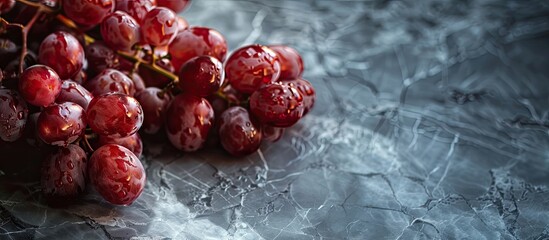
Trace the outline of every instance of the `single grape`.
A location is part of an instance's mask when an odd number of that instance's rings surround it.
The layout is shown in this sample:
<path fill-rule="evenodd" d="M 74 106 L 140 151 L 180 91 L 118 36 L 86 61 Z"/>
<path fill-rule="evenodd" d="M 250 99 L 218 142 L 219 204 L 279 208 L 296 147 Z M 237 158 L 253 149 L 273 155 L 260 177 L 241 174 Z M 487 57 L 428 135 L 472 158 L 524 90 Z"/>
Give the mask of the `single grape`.
<path fill-rule="evenodd" d="M 60 31 L 58 31 L 47 36 L 42 42 L 39 49 L 39 62 L 48 66 L 55 70 L 61 79 L 67 79 L 71 78 L 75 75 L 82 69 L 84 60 L 84 52 L 83 48 L 75 37 L 68 33 Z"/>
<path fill-rule="evenodd" d="M 37 121 L 37 126 L 38 136 L 47 144 L 58 146 L 66 146 L 75 141 L 83 134 L 86 127 L 85 111 L 80 105 L 70 102 L 65 102 L 63 103 L 51 105 L 43 109 Z"/>
<path fill-rule="evenodd" d="M 206 99 L 190 95 L 180 94 L 173 99 L 168 108 L 166 115 L 166 131 L 169 139 L 173 146 L 183 151 L 190 152 L 197 150 L 203 146 L 214 121 L 214 113 L 212 108 Z"/>
<path fill-rule="evenodd" d="M 168 51 L 170 54 L 172 62 L 175 68 L 179 70 L 183 64 L 192 58 L 199 56 L 206 55 L 214 57 L 223 62 L 227 53 L 227 43 L 224 37 L 216 30 L 204 27 L 192 27 L 179 31 L 172 43 L 169 46 Z"/>
<path fill-rule="evenodd" d="M 233 106 L 223 112 L 220 118 L 219 135 L 223 148 L 232 155 L 237 156 L 242 156 L 250 154 L 256 151 L 260 147 L 262 136 L 261 129 L 259 123 L 253 119 L 245 108 L 238 106 Z"/>
<path fill-rule="evenodd" d="M 168 8 L 172 10 L 176 13 L 180 13 L 181 12 L 188 7 L 191 2 L 191 0 L 158 0 L 158 6 L 164 7 Z"/>
<path fill-rule="evenodd" d="M 275 142 L 281 139 L 283 135 L 284 131 L 284 128 L 278 128 L 266 125 L 263 125 L 262 128 L 262 140 L 271 142 Z"/>
<path fill-rule="evenodd" d="M 199 56 L 187 61 L 182 67 L 179 72 L 179 86 L 183 92 L 201 97 L 205 97 L 214 93 L 223 85 L 224 79 L 224 75 L 223 64 L 218 60 L 210 56 Z"/>
<path fill-rule="evenodd" d="M 144 66 L 140 66 L 139 70 L 139 74 L 144 81 L 147 87 L 151 87 L 164 88 L 167 84 L 171 82 L 171 79 L 160 74 Z M 161 58 L 156 61 L 156 65 L 161 68 L 165 70 L 174 73 L 175 69 L 170 60 L 166 58 Z M 150 61 L 150 57 L 144 57 L 144 60 Z"/>
<path fill-rule="evenodd" d="M 66 15 L 71 19 L 77 23 L 86 26 L 93 26 L 98 24 L 110 13 L 114 11 L 115 6 L 115 2 L 112 0 L 92 0 L 94 1 L 86 0 L 63 0 L 63 9 Z"/>
<path fill-rule="evenodd" d="M 292 87 L 296 88 L 303 97 L 304 112 L 303 113 L 304 117 L 313 107 L 315 102 L 316 96 L 315 91 L 311 83 L 301 78 L 296 78 L 298 79 L 284 81 L 283 83 L 291 87 Z"/>
<path fill-rule="evenodd" d="M 50 67 L 43 65 L 35 65 L 26 69 L 21 75 L 19 82 L 19 90 L 24 99 L 29 103 L 36 106 L 47 106 L 54 102 L 61 90 L 61 80 L 55 71 Z"/>
<path fill-rule="evenodd" d="M 12 90 L 0 88 L 0 141 L 12 142 L 17 140 L 23 135 L 26 123 L 27 123 L 28 110 L 27 106 L 25 102 L 17 92 Z"/>
<path fill-rule="evenodd" d="M 136 155 L 137 158 L 141 157 L 143 149 L 143 144 L 140 136 L 138 132 L 127 137 L 121 138 L 114 138 L 100 135 L 98 141 L 98 147 L 103 146 L 109 144 L 116 144 L 122 146 L 126 148 Z"/>
<path fill-rule="evenodd" d="M 161 95 L 162 90 L 154 87 L 149 87 L 144 90 L 137 93 L 135 97 L 140 103 L 143 109 L 144 113 L 144 121 L 142 127 L 145 133 L 150 134 L 154 134 L 158 132 L 163 125 L 165 120 L 166 111 L 170 101 L 170 95 L 166 93 Z"/>
<path fill-rule="evenodd" d="M 71 102 L 75 103 L 81 106 L 85 110 L 86 110 L 90 102 L 93 98 L 93 95 L 81 85 L 73 81 L 69 80 L 64 80 L 61 86 L 61 92 L 57 97 L 55 101 L 56 103 Z"/>
<path fill-rule="evenodd" d="M 71 144 L 65 147 L 60 147 L 54 152 L 47 156 L 44 160 L 42 164 L 41 182 L 42 192 L 50 203 L 58 205 L 74 199 L 84 192 L 86 186 L 87 172 L 87 156 L 83 149 L 76 145 Z"/>
<path fill-rule="evenodd" d="M 106 46 L 103 42 L 99 41 L 95 41 L 86 47 L 86 57 L 88 61 L 89 66 L 89 70 L 93 75 L 93 76 L 108 68 L 119 68 L 120 64 L 120 60 L 117 54 L 113 50 Z"/>
<path fill-rule="evenodd" d="M 127 95 L 118 93 L 110 93 L 94 97 L 90 103 L 86 112 L 88 123 L 92 130 L 96 133 L 107 136 L 117 138 L 129 136 L 138 131 L 143 122 L 143 111 L 138 101 L 135 99 Z"/>
<path fill-rule="evenodd" d="M 161 7 L 156 7 L 151 10 L 146 14 L 141 27 L 144 42 L 153 46 L 164 46 L 170 44 L 176 36 L 178 30 L 178 26 L 177 15 L 171 10 L 167 8 Z"/>
<path fill-rule="evenodd" d="M 287 85 L 276 83 L 270 84 L 263 87 L 253 93 L 250 98 L 250 109 L 252 113 L 261 123 L 276 127 L 289 127 L 296 123 L 303 115 L 304 110 L 303 101 L 303 97 L 296 88 Z"/>
<path fill-rule="evenodd" d="M 132 49 L 133 45 L 140 41 L 141 34 L 139 25 L 137 21 L 128 14 L 124 12 L 120 11 L 115 11 L 107 16 L 102 22 L 100 26 L 100 30 L 102 38 L 106 45 L 115 50 L 119 50 L 128 51 Z"/>
<path fill-rule="evenodd" d="M 137 199 L 143 191 L 146 181 L 146 177 L 144 169 L 137 156 L 126 148 L 116 144 L 107 144 L 97 149 L 91 156 L 89 166 L 89 174 L 90 182 L 103 198 L 112 204 L 123 205 L 129 205 Z"/>
<path fill-rule="evenodd" d="M 107 93 L 118 93 L 125 94 L 131 96 L 135 95 L 135 87 L 133 81 L 125 74 L 117 70 L 113 69 L 105 69 L 94 78 L 86 82 L 85 86 L 94 96 L 98 96 Z"/>
<path fill-rule="evenodd" d="M 301 76 L 303 72 L 304 68 L 302 57 L 300 55 L 296 50 L 288 46 L 282 45 L 272 45 L 267 47 L 271 49 L 277 54 L 280 64 L 281 71 L 280 76 L 280 80 L 289 80 L 297 78 Z"/>
<path fill-rule="evenodd" d="M 131 73 L 128 71 L 122 71 L 123 73 L 131 79 L 135 88 L 135 91 L 138 92 L 143 90 L 146 88 L 144 80 L 142 78 L 137 72 Z"/>
<path fill-rule="evenodd" d="M 116 0 L 116 10 L 122 11 L 125 12 L 135 19 L 139 24 L 141 24 L 146 14 L 157 5 L 156 0 Z"/>
<path fill-rule="evenodd" d="M 275 52 L 266 47 L 259 45 L 249 45 L 236 50 L 229 58 L 226 63 L 225 68 L 226 77 L 234 89 L 246 94 L 250 94 L 261 87 L 274 82 L 278 80 L 280 73 L 280 65 Z"/>

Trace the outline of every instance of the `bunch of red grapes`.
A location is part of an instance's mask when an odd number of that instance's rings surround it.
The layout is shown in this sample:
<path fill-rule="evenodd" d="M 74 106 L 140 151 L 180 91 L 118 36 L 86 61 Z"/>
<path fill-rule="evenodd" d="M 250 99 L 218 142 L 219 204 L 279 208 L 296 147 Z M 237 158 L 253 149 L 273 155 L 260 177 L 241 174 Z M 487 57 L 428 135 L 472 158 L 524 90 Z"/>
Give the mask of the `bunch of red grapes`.
<path fill-rule="evenodd" d="M 189 5 L 189 0 L 16 0 L 0 0 L 0 84 L 0 143 L 7 144 L 23 139 L 38 148 L 52 148 L 43 161 L 41 181 L 43 196 L 51 202 L 76 198 L 82 194 L 88 182 L 108 201 L 114 204 L 129 205 L 142 193 L 146 180 L 145 171 L 139 159 L 143 149 L 140 133 L 156 134 L 163 130 L 173 146 L 185 152 L 192 152 L 207 146 L 222 146 L 230 155 L 243 156 L 256 152 L 263 140 L 273 142 L 281 138 L 285 128 L 292 126 L 312 109 L 315 99 L 315 92 L 311 83 L 301 78 L 304 63 L 297 51 L 285 45 L 264 46 L 256 44 L 242 47 L 236 50 L 227 58 L 227 42 L 221 33 L 208 27 L 189 26 L 186 20 L 177 14 Z"/>

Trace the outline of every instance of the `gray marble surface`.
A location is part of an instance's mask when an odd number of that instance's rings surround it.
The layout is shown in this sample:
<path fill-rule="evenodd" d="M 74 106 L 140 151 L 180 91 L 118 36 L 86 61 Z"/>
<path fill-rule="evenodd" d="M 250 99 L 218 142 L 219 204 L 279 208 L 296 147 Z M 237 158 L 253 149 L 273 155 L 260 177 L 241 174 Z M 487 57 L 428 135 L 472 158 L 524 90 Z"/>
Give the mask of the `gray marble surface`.
<path fill-rule="evenodd" d="M 291 45 L 302 53 L 306 67 L 305 78 L 311 81 L 317 90 L 317 103 L 312 113 L 288 131 L 282 140 L 274 144 L 264 144 L 258 153 L 239 159 L 231 158 L 221 151 L 204 150 L 195 154 L 183 154 L 159 140 L 146 140 L 147 151 L 143 160 L 147 170 L 148 182 L 143 195 L 130 207 L 117 207 L 108 204 L 93 192 L 77 204 L 59 209 L 49 208 L 35 200 L 39 191 L 36 182 L 11 183 L 3 176 L 0 197 L 0 238 L 4 239 L 549 239 L 549 2 L 533 0 L 456 0 L 362 1 L 296 0 L 262 1 L 195 0 L 184 15 L 192 25 L 206 25 L 220 30 L 227 38 L 231 49 L 250 43 L 282 43 Z"/>

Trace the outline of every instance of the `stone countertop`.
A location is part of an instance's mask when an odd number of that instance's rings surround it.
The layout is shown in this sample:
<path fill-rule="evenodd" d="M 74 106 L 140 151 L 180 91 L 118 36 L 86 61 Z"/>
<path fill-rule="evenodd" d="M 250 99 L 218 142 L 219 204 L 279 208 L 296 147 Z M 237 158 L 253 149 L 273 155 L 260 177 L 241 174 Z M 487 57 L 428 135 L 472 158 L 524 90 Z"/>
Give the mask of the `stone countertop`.
<path fill-rule="evenodd" d="M 366 239 L 549 239 L 549 2 L 533 0 L 501 0 L 343 1 L 314 0 L 248 1 L 205 0 L 195 2 L 182 14 L 191 24 L 214 27 L 225 35 L 231 50 L 250 43 L 270 44 L 281 43 L 293 46 L 304 56 L 306 70 L 304 77 L 312 82 L 318 92 L 315 109 L 297 125 L 287 130 L 282 140 L 273 144 L 266 144 L 256 153 L 240 159 L 231 158 L 221 151 L 202 151 L 192 154 L 179 153 L 163 141 L 145 140 L 147 152 L 143 159 L 148 178 L 146 189 L 140 198 L 130 207 L 111 206 L 95 194 L 90 194 L 76 204 L 60 209 L 49 208 L 34 200 L 39 185 L 32 182 L 2 188 L 0 195 L 0 239 Z"/>

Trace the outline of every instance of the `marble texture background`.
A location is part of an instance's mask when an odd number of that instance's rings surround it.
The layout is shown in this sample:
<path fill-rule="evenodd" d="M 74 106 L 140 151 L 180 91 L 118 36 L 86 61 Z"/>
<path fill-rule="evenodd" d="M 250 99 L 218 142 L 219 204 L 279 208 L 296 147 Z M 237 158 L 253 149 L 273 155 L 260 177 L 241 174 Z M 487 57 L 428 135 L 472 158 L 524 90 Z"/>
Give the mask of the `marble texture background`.
<path fill-rule="evenodd" d="M 231 49 L 250 43 L 287 43 L 302 53 L 306 64 L 305 78 L 311 81 L 317 90 L 317 103 L 312 113 L 288 131 L 282 140 L 274 144 L 264 144 L 258 153 L 239 159 L 230 158 L 222 151 L 203 150 L 195 154 L 184 154 L 157 140 L 146 140 L 147 151 L 143 160 L 148 176 L 147 186 L 142 196 L 130 207 L 117 207 L 108 204 L 93 192 L 77 204 L 61 209 L 49 208 L 36 201 L 39 190 L 36 182 L 11 182 L 8 175 L 0 177 L 0 239 L 549 239 L 549 2 L 532 0 L 416 0 L 397 1 L 375 0 L 295 0 L 263 1 L 195 0 L 183 15 L 193 25 L 211 26 L 225 34 Z"/>

